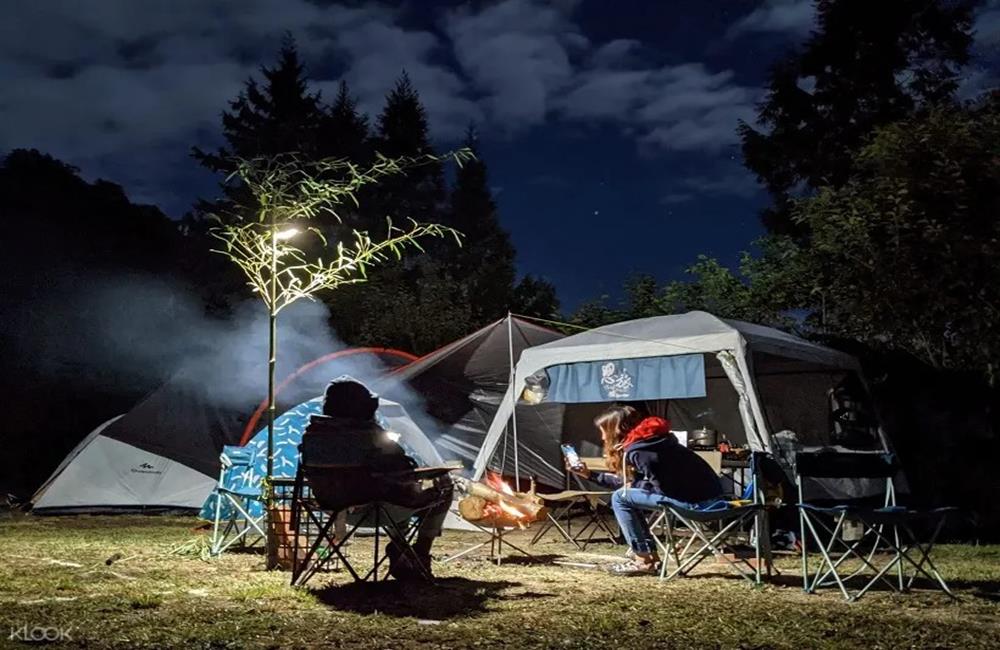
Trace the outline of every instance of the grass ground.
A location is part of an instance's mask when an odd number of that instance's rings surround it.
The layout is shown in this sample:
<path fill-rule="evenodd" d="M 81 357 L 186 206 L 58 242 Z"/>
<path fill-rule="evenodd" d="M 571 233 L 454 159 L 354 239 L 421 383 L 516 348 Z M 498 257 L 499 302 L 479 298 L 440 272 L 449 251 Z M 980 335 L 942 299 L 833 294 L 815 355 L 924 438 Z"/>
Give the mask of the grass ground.
<path fill-rule="evenodd" d="M 514 558 L 498 567 L 481 555 L 436 567 L 437 585 L 425 586 L 387 582 L 376 585 L 353 585 L 344 573 L 319 575 L 304 590 L 288 587 L 288 573 L 263 571 L 260 555 L 237 553 L 214 559 L 170 553 L 179 547 L 203 548 L 206 534 L 192 518 L 128 517 L 46 518 L 0 515 L 0 647 L 10 643 L 9 630 L 62 628 L 67 646 L 132 647 L 240 648 L 244 647 L 441 648 L 504 647 L 512 648 L 817 647 L 996 647 L 1000 638 L 1000 547 L 940 547 L 936 557 L 940 567 L 962 598 L 955 604 L 939 593 L 919 591 L 903 595 L 876 591 L 855 604 L 844 603 L 834 591 L 808 596 L 799 589 L 798 563 L 791 557 L 778 562 L 784 576 L 776 583 L 758 589 L 709 566 L 704 575 L 663 583 L 653 578 L 613 578 L 596 569 L 575 568 L 549 563 L 529 564 Z M 585 556 L 551 537 L 531 549 L 545 560 L 559 556 L 581 563 L 600 563 L 621 552 L 621 547 L 591 546 Z M 447 532 L 435 552 L 455 552 L 480 539 L 477 534 Z"/>

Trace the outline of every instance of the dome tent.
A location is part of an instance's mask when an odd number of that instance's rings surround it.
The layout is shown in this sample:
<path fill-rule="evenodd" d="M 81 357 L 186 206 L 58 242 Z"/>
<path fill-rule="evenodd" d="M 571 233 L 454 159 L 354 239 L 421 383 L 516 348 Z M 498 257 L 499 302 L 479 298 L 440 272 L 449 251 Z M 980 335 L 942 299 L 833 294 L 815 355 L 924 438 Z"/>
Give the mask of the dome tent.
<path fill-rule="evenodd" d="M 294 478 L 298 467 L 298 446 L 311 417 L 322 413 L 323 397 L 319 396 L 304 402 L 285 412 L 275 419 L 273 476 L 283 478 Z M 442 460 L 434 446 L 409 416 L 402 405 L 380 397 L 377 417 L 382 427 L 399 435 L 399 443 L 409 455 L 422 465 L 440 464 Z M 253 450 L 254 465 L 240 473 L 227 476 L 226 487 L 232 489 L 258 489 L 266 472 L 266 453 L 268 430 L 265 426 L 244 446 Z M 213 490 L 203 502 L 199 516 L 208 520 L 214 520 L 218 500 Z M 258 516 L 263 513 L 260 502 L 250 502 L 250 515 Z"/>
<path fill-rule="evenodd" d="M 210 362 L 194 361 L 184 367 L 125 414 L 109 420 L 88 434 L 66 457 L 32 497 L 33 514 L 50 514 L 185 511 L 197 512 L 217 483 L 219 473 L 219 457 L 224 445 L 237 445 L 259 398 L 260 390 L 242 390 L 245 381 L 235 386 L 205 381 L 206 371 L 213 377 L 238 374 L 239 364 L 206 367 Z M 305 364 L 286 377 L 279 387 L 278 404 L 281 410 L 300 403 L 321 391 L 330 376 L 357 368 L 359 355 L 365 365 L 390 365 L 416 358 L 398 351 L 379 348 L 354 348 L 331 352 Z"/>

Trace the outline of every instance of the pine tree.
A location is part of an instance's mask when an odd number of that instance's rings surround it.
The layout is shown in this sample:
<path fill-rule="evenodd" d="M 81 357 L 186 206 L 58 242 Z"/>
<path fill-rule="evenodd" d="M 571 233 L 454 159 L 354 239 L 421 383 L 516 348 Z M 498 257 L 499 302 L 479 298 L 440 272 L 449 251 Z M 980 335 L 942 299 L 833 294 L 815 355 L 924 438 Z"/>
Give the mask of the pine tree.
<path fill-rule="evenodd" d="M 391 158 L 406 156 L 415 157 L 435 153 L 430 141 L 429 130 L 426 112 L 407 74 L 403 72 L 396 84 L 387 96 L 385 105 L 377 119 L 373 147 L 378 153 Z M 392 213 L 399 218 L 411 217 L 421 221 L 444 223 L 441 218 L 445 195 L 445 185 L 443 169 L 440 164 L 429 164 L 410 170 L 407 174 L 392 178 L 380 184 L 377 194 L 363 201 L 374 209 L 374 217 L 379 220 Z"/>
<path fill-rule="evenodd" d="M 450 209 L 446 223 L 465 234 L 465 246 L 455 253 L 450 269 L 457 281 L 466 285 L 466 292 L 472 299 L 472 317 L 478 326 L 504 316 L 510 310 L 515 278 L 514 251 L 509 235 L 499 224 L 496 205 L 489 187 L 486 163 L 480 158 L 475 131 L 470 126 L 464 146 L 475 152 L 477 158 L 463 165 L 457 172 L 450 199 Z"/>
<path fill-rule="evenodd" d="M 320 157 L 345 158 L 362 165 L 371 160 L 372 156 L 368 118 L 358 111 L 355 98 L 351 96 L 346 81 L 341 81 L 337 97 L 324 113 L 319 124 L 318 144 Z"/>
<path fill-rule="evenodd" d="M 230 110 L 222 112 L 223 134 L 226 144 L 214 153 L 207 153 L 198 148 L 193 149 L 193 156 L 205 166 L 215 171 L 227 174 L 232 171 L 234 165 L 226 159 L 233 156 L 245 158 L 299 152 L 307 156 L 316 155 L 316 143 L 322 116 L 319 93 L 309 93 L 305 68 L 300 60 L 294 40 L 290 36 L 286 36 L 279 52 L 277 64 L 273 68 L 262 67 L 263 84 L 252 78 L 247 80 L 244 91 L 230 103 Z"/>
<path fill-rule="evenodd" d="M 354 344 L 397 345 L 410 351 L 423 352 L 468 332 L 470 320 L 464 287 L 456 283 L 450 269 L 457 250 L 453 242 L 427 242 L 427 255 L 410 255 L 406 260 L 379 267 L 363 287 L 350 287 L 339 293 L 331 304 L 335 326 L 341 338 Z M 405 174 L 387 178 L 374 190 L 361 192 L 360 227 L 379 234 L 386 226 L 385 218 L 390 215 L 397 220 L 408 218 L 449 225 L 443 168 L 435 163 L 411 169 Z M 387 157 L 414 157 L 435 153 L 430 139 L 427 117 L 416 90 L 404 72 L 388 95 L 371 140 L 372 150 Z M 432 324 L 423 330 L 418 324 Z"/>

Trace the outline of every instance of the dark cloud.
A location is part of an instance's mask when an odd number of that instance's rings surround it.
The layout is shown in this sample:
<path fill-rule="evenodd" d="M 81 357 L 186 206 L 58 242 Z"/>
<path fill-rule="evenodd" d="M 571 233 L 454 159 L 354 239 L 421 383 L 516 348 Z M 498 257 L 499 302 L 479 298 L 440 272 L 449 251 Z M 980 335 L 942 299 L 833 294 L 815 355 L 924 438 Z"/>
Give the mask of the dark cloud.
<path fill-rule="evenodd" d="M 614 124 L 646 150 L 713 151 L 734 144 L 736 119 L 750 117 L 757 90 L 736 83 L 730 70 L 713 70 L 699 62 L 664 66 L 644 44 L 628 38 L 593 44 L 574 19 L 575 1 L 512 0 L 455 9 L 424 17 L 422 27 L 384 3 L 370 2 L 345 6 L 297 0 L 227 0 L 210 4 L 149 0 L 102 0 L 82 10 L 74 0 L 11 3 L 0 26 L 0 75 L 17 93 L 0 104 L 0 149 L 36 147 L 73 163 L 88 177 L 115 178 L 143 200 L 164 202 L 176 214 L 186 203 L 167 188 L 174 181 L 191 182 L 199 171 L 179 171 L 190 145 L 212 146 L 218 137 L 219 113 L 273 55 L 285 31 L 298 36 L 299 47 L 318 88 L 330 99 L 341 79 L 347 79 L 368 114 L 377 113 L 388 90 L 405 68 L 427 108 L 433 135 L 446 147 L 457 140 L 471 121 L 510 134 L 549 121 Z"/>
<path fill-rule="evenodd" d="M 451 13 L 446 19 L 446 29 L 453 44 L 455 57 L 476 88 L 482 93 L 482 102 L 492 120 L 508 129 L 517 129 L 543 122 L 552 108 L 553 99 L 571 84 L 574 74 L 571 58 L 575 51 L 587 47 L 589 43 L 565 11 L 536 0 L 507 0 L 478 12 L 462 9 Z"/>
<path fill-rule="evenodd" d="M 991 51 L 995 56 L 1000 45 L 1000 0 L 986 0 L 977 13 L 973 27 L 975 34 L 977 48 L 986 51 Z"/>
<path fill-rule="evenodd" d="M 765 0 L 762 4 L 750 13 L 737 21 L 727 30 L 726 37 L 732 39 L 748 33 L 773 33 L 786 34 L 796 37 L 805 37 L 815 25 L 816 17 L 814 0 Z"/>
<path fill-rule="evenodd" d="M 670 184 L 670 189 L 660 199 L 661 204 L 670 205 L 701 199 L 735 198 L 748 199 L 762 192 L 760 187 L 753 175 L 733 161 L 730 165 L 718 165 L 709 173 L 688 176 Z"/>

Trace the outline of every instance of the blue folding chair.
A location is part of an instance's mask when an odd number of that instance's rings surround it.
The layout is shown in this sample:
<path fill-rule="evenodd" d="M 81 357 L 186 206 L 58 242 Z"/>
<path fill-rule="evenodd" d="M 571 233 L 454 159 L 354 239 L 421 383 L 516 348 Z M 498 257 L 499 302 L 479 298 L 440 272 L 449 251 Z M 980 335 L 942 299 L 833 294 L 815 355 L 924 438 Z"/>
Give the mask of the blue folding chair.
<path fill-rule="evenodd" d="M 263 525 L 265 511 L 261 483 L 242 480 L 233 480 L 242 473 L 252 472 L 255 462 L 255 453 L 252 448 L 226 445 L 220 455 L 221 466 L 219 483 L 216 489 L 216 504 L 211 551 L 211 555 L 218 555 L 238 543 L 244 547 L 252 546 L 266 538 Z M 260 514 L 255 516 L 252 512 L 251 502 L 260 503 Z"/>
<path fill-rule="evenodd" d="M 743 498 L 732 500 L 721 498 L 695 504 L 680 502 L 666 497 L 661 504 L 664 541 L 655 538 L 666 558 L 661 565 L 660 579 L 667 580 L 683 575 L 687 575 L 707 557 L 714 556 L 752 584 L 760 584 L 762 559 L 770 568 L 771 562 L 766 511 L 757 471 L 757 453 L 751 455 L 751 479 L 744 491 Z M 730 557 L 724 551 L 724 543 L 745 528 L 748 532 L 748 541 L 754 550 L 755 563 L 751 564 L 744 557 Z M 679 522 L 692 533 L 682 548 L 674 533 Z M 673 558 L 676 568 L 667 572 L 667 557 Z"/>
<path fill-rule="evenodd" d="M 801 533 L 803 590 L 813 594 L 818 588 L 835 584 L 847 601 L 855 601 L 877 584 L 882 583 L 893 591 L 904 592 L 909 590 L 918 576 L 923 576 L 952 598 L 956 599 L 929 556 L 948 515 L 956 508 L 944 508 L 922 511 L 898 505 L 893 480 L 900 470 L 893 455 L 885 453 L 836 453 L 830 452 L 796 453 L 795 468 Z M 806 501 L 803 486 L 804 478 L 844 479 L 884 479 L 885 491 L 881 504 L 871 505 L 865 502 L 837 503 Z M 808 547 L 811 540 L 823 558 L 814 574 L 809 570 Z M 862 533 L 855 541 L 844 540 L 843 531 L 848 521 L 860 524 Z M 933 529 L 925 543 L 913 531 L 916 524 L 927 524 Z M 852 592 L 847 585 L 856 578 L 868 579 Z M 852 573 L 846 573 L 848 559 L 861 563 Z M 879 551 L 889 555 L 882 567 L 877 565 Z M 895 580 L 888 577 L 895 568 Z"/>

